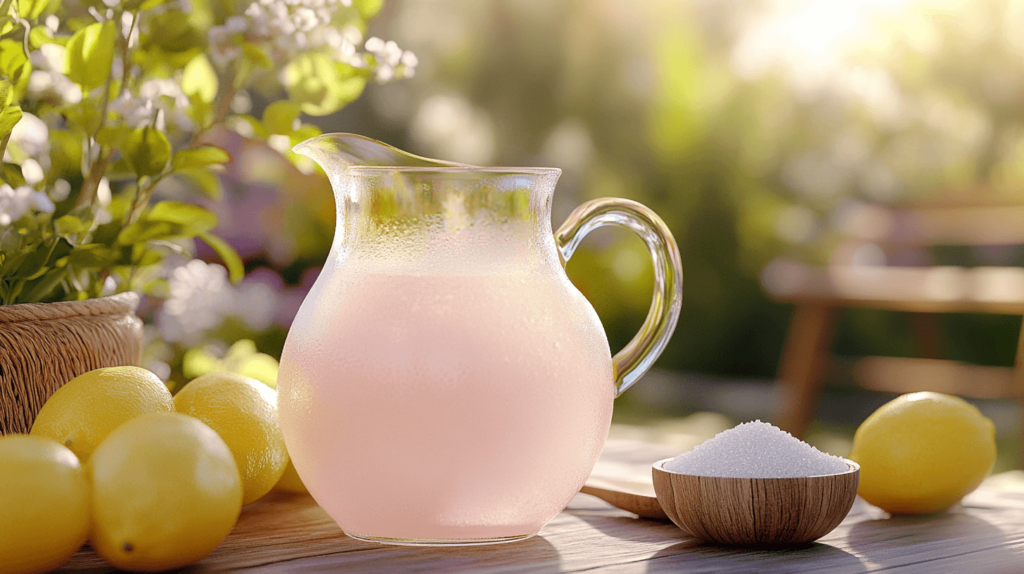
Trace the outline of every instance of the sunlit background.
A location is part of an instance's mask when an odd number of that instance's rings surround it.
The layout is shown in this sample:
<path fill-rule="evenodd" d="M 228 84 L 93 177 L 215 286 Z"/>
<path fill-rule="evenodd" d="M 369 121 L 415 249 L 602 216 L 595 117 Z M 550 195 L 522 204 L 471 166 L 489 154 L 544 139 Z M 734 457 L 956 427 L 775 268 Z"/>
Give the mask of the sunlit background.
<path fill-rule="evenodd" d="M 814 265 L 1021 266 L 1024 254 L 1018 245 L 930 246 L 911 253 L 893 253 L 873 240 L 879 207 L 916 203 L 1010 205 L 1024 199 L 1024 2 L 1011 0 L 858 1 L 584 0 L 388 0 L 367 35 L 392 39 L 418 59 L 414 78 L 368 87 L 360 99 L 334 115 L 308 119 L 328 131 L 356 132 L 422 155 L 475 164 L 560 167 L 564 172 L 556 192 L 553 222 L 557 226 L 577 204 L 592 198 L 614 196 L 638 200 L 662 215 L 680 244 L 685 275 L 683 311 L 674 337 L 652 374 L 618 401 L 614 434 L 685 444 L 744 420 L 772 417 L 781 395 L 774 384 L 792 306 L 768 299 L 778 261 Z M 298 175 L 279 154 L 262 145 L 225 137 L 236 159 L 224 176 L 225 200 L 214 207 L 221 217 L 220 231 L 246 260 L 246 280 L 232 287 L 223 268 L 197 260 L 177 269 L 170 280 L 171 298 L 157 316 L 147 352 L 150 367 L 176 380 L 226 361 L 252 361 L 256 350 L 278 357 L 291 319 L 327 255 L 335 224 L 331 189 L 319 174 Z M 596 307 L 615 350 L 632 338 L 649 307 L 653 273 L 644 245 L 629 233 L 610 230 L 592 234 L 568 266 L 569 276 Z M 984 366 L 1012 366 L 1021 319 L 1010 314 L 936 314 L 929 329 L 943 358 Z M 907 314 L 856 308 L 841 313 L 833 348 L 837 366 L 868 355 L 913 357 L 922 354 Z M 846 385 L 839 369 L 828 368 L 826 389 L 808 440 L 837 454 L 845 454 L 856 425 L 892 395 L 859 391 Z M 1014 402 L 993 400 L 978 403 L 997 424 L 1005 469 L 1020 448 L 1020 413 Z M 255 89 L 233 104 L 257 116 L 270 102 Z"/>

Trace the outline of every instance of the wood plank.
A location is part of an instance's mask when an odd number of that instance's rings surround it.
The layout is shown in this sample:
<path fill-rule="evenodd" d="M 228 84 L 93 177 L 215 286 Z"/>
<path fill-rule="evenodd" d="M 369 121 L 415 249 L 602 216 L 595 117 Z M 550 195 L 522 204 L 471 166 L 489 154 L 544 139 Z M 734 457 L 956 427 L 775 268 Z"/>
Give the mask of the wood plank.
<path fill-rule="evenodd" d="M 803 437 L 811 421 L 819 398 L 823 372 L 827 364 L 834 332 L 837 308 L 812 303 L 797 305 L 791 316 L 779 368 L 779 383 L 783 391 L 783 399 L 775 419 L 779 427 L 797 437 Z"/>
<path fill-rule="evenodd" d="M 943 205 L 912 205 L 892 207 L 869 204 L 849 208 L 839 223 L 838 231 L 850 238 L 887 245 L 921 247 L 936 245 L 1024 245 L 1024 206 L 1017 202 L 998 202 L 974 203 L 969 200 L 965 202 L 949 203 Z"/>
<path fill-rule="evenodd" d="M 987 572 L 1020 571 L 1024 561 L 1024 473 L 1018 472 L 992 478 L 950 513 L 920 517 L 891 517 L 860 499 L 840 526 L 817 543 L 800 548 L 774 551 L 718 547 L 698 542 L 673 525 L 644 520 L 587 495 L 580 495 L 536 537 L 517 543 L 485 547 L 448 549 L 432 548 L 388 547 L 348 539 L 310 498 L 278 494 L 245 508 L 236 528 L 214 553 L 186 572 L 495 572 L 818 572 L 843 573 L 866 572 L 937 572 L 942 571 Z M 633 464 L 637 474 L 642 476 L 652 462 L 676 454 L 670 448 L 631 441 L 610 441 L 604 455 L 617 464 Z M 81 550 L 63 572 L 102 572 L 111 571 L 88 549 Z"/>
<path fill-rule="evenodd" d="M 924 313 L 969 312 L 1004 314 L 1024 314 L 1024 268 L 1008 267 L 986 267 L 966 268 L 945 266 L 931 267 L 893 267 L 856 265 L 812 266 L 790 260 L 781 259 L 772 262 L 762 271 L 762 285 L 769 296 L 776 301 L 792 303 L 810 303 L 842 307 L 863 307 L 887 310 Z"/>
<path fill-rule="evenodd" d="M 980 366 L 949 360 L 914 358 L 866 357 L 855 362 L 852 371 L 853 380 L 857 386 L 868 390 L 900 394 L 921 391 L 932 391 L 974 398 L 1004 398 L 1017 396 L 1018 389 L 1014 386 L 1013 369 L 1006 367 Z"/>

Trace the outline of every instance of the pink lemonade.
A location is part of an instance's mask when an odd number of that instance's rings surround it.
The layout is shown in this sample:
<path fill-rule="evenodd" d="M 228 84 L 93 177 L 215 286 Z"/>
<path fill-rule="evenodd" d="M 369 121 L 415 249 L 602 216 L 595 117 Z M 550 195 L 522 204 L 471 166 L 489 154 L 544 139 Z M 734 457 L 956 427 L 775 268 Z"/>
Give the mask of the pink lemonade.
<path fill-rule="evenodd" d="M 462 265 L 457 272 L 381 273 L 379 266 L 350 262 L 325 271 L 296 319 L 284 350 L 279 381 L 280 422 L 295 466 L 314 498 L 350 536 L 425 541 L 474 541 L 530 536 L 561 511 L 587 479 L 607 436 L 615 392 L 612 363 L 606 336 L 592 307 L 555 264 L 467 275 Z"/>

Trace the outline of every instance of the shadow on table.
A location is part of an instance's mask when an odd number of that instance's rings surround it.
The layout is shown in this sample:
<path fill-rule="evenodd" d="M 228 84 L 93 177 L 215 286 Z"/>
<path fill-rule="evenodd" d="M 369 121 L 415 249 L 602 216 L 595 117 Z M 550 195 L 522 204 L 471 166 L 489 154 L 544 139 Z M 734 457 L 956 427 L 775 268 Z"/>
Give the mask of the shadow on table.
<path fill-rule="evenodd" d="M 705 543 L 693 538 L 665 548 L 653 555 L 647 563 L 647 572 L 673 572 L 686 571 L 742 573 L 777 572 L 795 573 L 808 572 L 827 572 L 831 574 L 855 574 L 869 571 L 866 566 L 857 556 L 828 544 L 818 543 L 770 549 L 726 547 Z"/>
<path fill-rule="evenodd" d="M 568 512 L 606 535 L 631 542 L 658 543 L 674 543 L 658 551 L 645 562 L 648 572 L 667 572 L 690 571 L 713 572 L 717 571 L 733 573 L 774 571 L 781 572 L 825 572 L 840 574 L 851 574 L 867 572 L 867 568 L 857 556 L 828 544 L 818 543 L 769 549 L 728 547 L 705 543 L 689 535 L 673 524 L 628 517 L 610 517 L 603 513 L 584 510 L 569 510 Z"/>
<path fill-rule="evenodd" d="M 963 566 L 965 572 L 982 571 L 1008 571 L 1013 565 L 1020 572 L 1021 557 L 1006 546 L 1009 542 L 1002 530 L 982 518 L 954 510 L 953 512 L 924 515 L 899 515 L 859 522 L 851 526 L 846 539 L 851 550 L 883 569 L 925 562 L 931 571 L 949 571 Z"/>
<path fill-rule="evenodd" d="M 671 523 L 645 519 L 637 517 L 615 516 L 608 516 L 606 512 L 583 509 L 568 509 L 564 512 L 588 523 L 590 526 L 606 535 L 623 540 L 638 542 L 670 542 L 676 540 L 694 540 L 690 536 Z"/>
<path fill-rule="evenodd" d="M 444 572 L 491 571 L 533 573 L 559 572 L 561 561 L 560 553 L 542 535 L 521 541 L 503 544 L 459 547 L 459 549 L 436 547 L 389 546 L 367 543 L 357 551 L 345 553 L 344 558 L 340 559 L 335 555 L 321 557 L 306 557 L 301 560 L 268 565 L 272 571 L 297 573 L 352 571 L 381 572 Z"/>

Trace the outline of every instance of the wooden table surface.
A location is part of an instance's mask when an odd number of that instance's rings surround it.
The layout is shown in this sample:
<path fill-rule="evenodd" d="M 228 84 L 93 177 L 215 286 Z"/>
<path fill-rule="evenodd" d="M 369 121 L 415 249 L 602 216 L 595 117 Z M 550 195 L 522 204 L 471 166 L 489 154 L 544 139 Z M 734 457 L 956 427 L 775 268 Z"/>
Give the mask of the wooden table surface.
<path fill-rule="evenodd" d="M 950 512 L 930 516 L 892 517 L 859 499 L 850 514 L 837 529 L 814 544 L 802 548 L 772 551 L 722 548 L 696 541 L 673 525 L 643 520 L 587 495 L 579 495 L 534 538 L 511 544 L 450 549 L 383 546 L 349 539 L 309 497 L 275 493 L 245 508 L 237 525 L 216 551 L 185 572 L 462 572 L 828 572 L 832 574 L 864 572 L 1024 572 L 1024 472 L 1016 471 L 992 477 Z M 609 440 L 594 476 L 634 484 L 650 480 L 650 463 L 677 453 L 663 447 L 637 441 Z M 70 572 L 105 572 L 111 569 L 86 547 L 62 570 Z"/>

